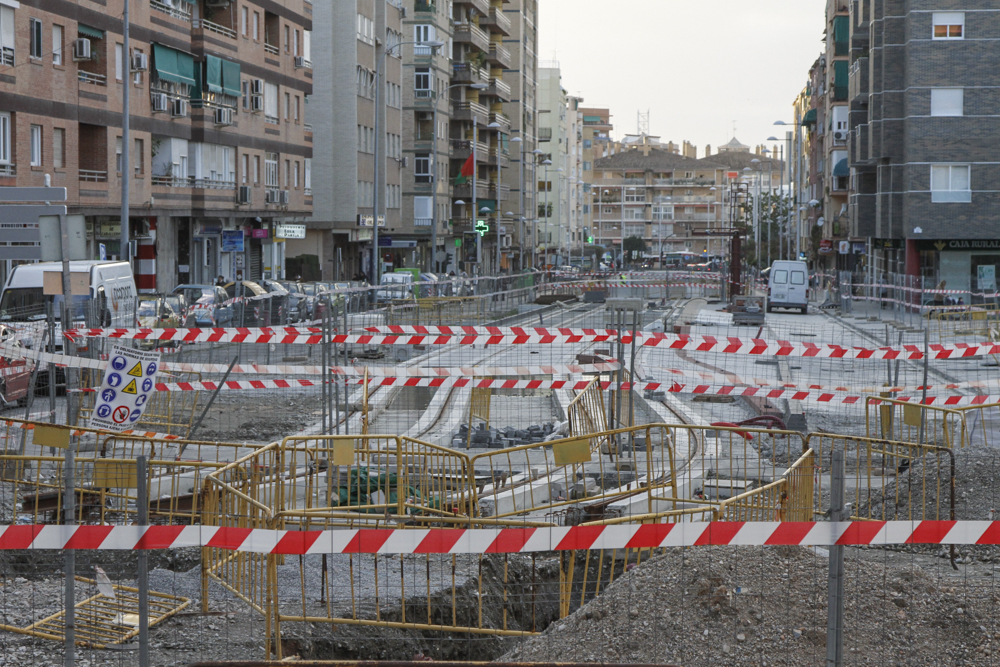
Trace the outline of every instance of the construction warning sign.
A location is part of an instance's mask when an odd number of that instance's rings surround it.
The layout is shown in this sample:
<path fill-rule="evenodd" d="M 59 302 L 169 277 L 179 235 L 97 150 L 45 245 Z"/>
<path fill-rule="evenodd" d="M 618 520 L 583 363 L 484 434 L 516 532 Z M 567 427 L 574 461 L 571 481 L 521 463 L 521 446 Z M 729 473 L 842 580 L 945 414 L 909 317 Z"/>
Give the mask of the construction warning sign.
<path fill-rule="evenodd" d="M 103 380 L 91 418 L 90 427 L 119 432 L 135 428 L 155 387 L 155 378 L 160 365 L 160 354 L 156 352 L 146 351 L 114 346 L 109 356 Z"/>

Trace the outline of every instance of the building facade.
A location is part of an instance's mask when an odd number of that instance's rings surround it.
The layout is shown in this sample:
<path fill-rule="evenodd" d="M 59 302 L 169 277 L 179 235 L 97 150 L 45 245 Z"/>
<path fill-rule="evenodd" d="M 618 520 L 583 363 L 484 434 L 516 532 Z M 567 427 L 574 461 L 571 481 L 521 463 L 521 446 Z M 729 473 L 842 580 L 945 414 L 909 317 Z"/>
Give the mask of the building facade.
<path fill-rule="evenodd" d="M 379 203 L 380 256 L 392 267 L 406 260 L 414 248 L 393 246 L 392 234 L 401 228 L 402 138 L 402 6 L 398 0 L 345 0 L 331 3 L 319 3 L 313 7 L 314 32 L 313 45 L 314 70 L 323 74 L 316 77 L 315 94 L 308 108 L 308 118 L 313 129 L 316 154 L 312 175 L 315 186 L 314 209 L 303 246 L 318 254 L 324 278 L 345 279 L 359 272 L 370 275 L 376 198 Z M 380 176 L 375 178 L 375 151 L 380 151 Z M 377 80 L 380 71 L 382 91 Z"/>
<path fill-rule="evenodd" d="M 42 186 L 49 175 L 53 186 L 68 188 L 67 212 L 86 216 L 89 256 L 132 257 L 140 291 L 169 291 L 179 283 L 213 282 L 218 275 L 233 278 L 283 277 L 288 268 L 286 241 L 274 238 L 282 223 L 303 223 L 311 210 L 311 135 L 303 113 L 312 89 L 310 59 L 311 3 L 294 0 L 281 4 L 217 0 L 151 2 L 130 4 L 130 43 L 123 44 L 122 1 L 110 0 L 98 7 L 74 0 L 48 6 L 3 0 L 0 10 L 0 186 Z M 121 249 L 121 192 L 124 178 L 129 178 L 129 238 L 134 240 L 132 251 Z M 125 85 L 130 91 L 130 137 L 122 138 L 122 98 Z M 7 243 L 0 247 L 8 271 L 14 254 L 24 254 Z M 129 166 L 122 159 L 123 139 L 130 146 Z"/>
<path fill-rule="evenodd" d="M 877 0 L 855 5 L 852 26 L 859 39 L 852 82 L 858 109 L 854 116 L 852 166 L 859 193 L 852 201 L 858 234 L 872 239 L 872 257 L 876 270 L 904 274 L 930 288 L 944 281 L 948 289 L 967 290 L 974 303 L 984 299 L 976 294 L 994 293 L 1000 256 L 996 219 L 1000 195 L 996 186 L 1000 169 L 993 153 L 997 81 L 1000 74 L 981 49 L 994 47 L 1000 37 L 1000 15 L 994 2 L 945 0 L 932 3 L 903 0 Z M 871 41 L 867 45 L 861 35 L 870 31 Z"/>

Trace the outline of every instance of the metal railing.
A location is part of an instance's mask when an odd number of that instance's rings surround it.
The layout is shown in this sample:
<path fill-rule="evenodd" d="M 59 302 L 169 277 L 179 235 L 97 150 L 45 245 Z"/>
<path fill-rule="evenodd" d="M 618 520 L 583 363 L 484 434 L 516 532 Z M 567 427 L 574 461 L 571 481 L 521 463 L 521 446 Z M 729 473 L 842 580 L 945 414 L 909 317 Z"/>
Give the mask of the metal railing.
<path fill-rule="evenodd" d="M 78 70 L 78 81 L 85 84 L 101 86 L 106 86 L 106 81 L 107 77 L 104 75 L 87 72 L 82 70 Z"/>
<path fill-rule="evenodd" d="M 190 5 L 185 2 L 181 3 L 182 7 L 176 7 L 158 0 L 150 0 L 150 7 L 157 11 L 165 13 L 171 16 L 182 20 L 189 21 L 191 17 Z"/>
<path fill-rule="evenodd" d="M 234 30 L 213 22 L 203 19 L 195 19 L 192 23 L 193 29 L 201 29 L 216 33 L 233 39 L 237 39 L 237 32 Z"/>
<path fill-rule="evenodd" d="M 269 44 L 265 42 L 264 47 L 265 52 L 274 55 L 279 55 L 279 47 Z"/>
<path fill-rule="evenodd" d="M 505 47 L 500 44 L 495 43 L 491 43 L 488 52 L 488 58 L 492 61 L 498 63 L 502 66 L 509 67 L 511 63 L 512 56 L 510 51 Z"/>
<path fill-rule="evenodd" d="M 16 176 L 17 171 L 16 168 L 16 164 L 0 164 L 0 176 L 9 177 Z"/>
<path fill-rule="evenodd" d="M 482 30 L 473 24 L 469 23 L 458 23 L 453 28 L 453 38 L 455 42 L 470 42 L 483 51 L 488 51 L 490 46 L 489 36 Z"/>
<path fill-rule="evenodd" d="M 86 182 L 107 182 L 108 178 L 108 171 L 78 169 L 79 181 Z"/>
<path fill-rule="evenodd" d="M 155 186 L 209 189 L 215 189 L 232 190 L 236 188 L 236 182 L 232 181 L 187 177 L 177 177 L 166 175 L 155 175 L 151 177 L 151 184 Z"/>

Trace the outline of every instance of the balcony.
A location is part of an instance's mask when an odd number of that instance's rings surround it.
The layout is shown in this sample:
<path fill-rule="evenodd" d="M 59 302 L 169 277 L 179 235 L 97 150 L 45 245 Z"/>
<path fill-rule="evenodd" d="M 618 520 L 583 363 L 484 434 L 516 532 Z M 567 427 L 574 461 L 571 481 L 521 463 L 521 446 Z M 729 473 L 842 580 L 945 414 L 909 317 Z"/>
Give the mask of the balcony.
<path fill-rule="evenodd" d="M 489 49 L 487 56 L 487 60 L 492 64 L 507 69 L 511 68 L 511 54 L 509 50 L 500 44 L 495 43 L 491 43 Z"/>
<path fill-rule="evenodd" d="M 489 87 L 482 91 L 483 94 L 499 98 L 504 101 L 509 102 L 511 99 L 511 87 L 501 79 L 493 77 L 489 81 Z"/>
<path fill-rule="evenodd" d="M 511 21 L 502 10 L 495 7 L 491 7 L 488 14 L 480 18 L 480 27 L 490 28 L 494 32 L 498 32 L 506 36 L 510 36 L 512 28 Z"/>
<path fill-rule="evenodd" d="M 849 99 L 851 102 L 867 104 L 870 91 L 869 76 L 869 60 L 866 56 L 854 62 L 851 67 L 849 79 Z"/>
<path fill-rule="evenodd" d="M 491 115 L 486 107 L 475 102 L 464 101 L 466 102 L 454 102 L 451 116 L 452 120 L 459 121 L 476 122 L 484 125 L 488 123 L 488 119 Z"/>
<path fill-rule="evenodd" d="M 279 47 L 277 46 L 266 43 L 264 43 L 264 49 L 266 53 L 273 55 L 279 55 Z"/>
<path fill-rule="evenodd" d="M 452 84 L 470 84 L 487 83 L 487 78 L 484 74 L 483 69 L 471 63 L 465 62 L 457 62 L 453 64 Z"/>
<path fill-rule="evenodd" d="M 165 2 L 158 0 L 150 0 L 150 7 L 154 10 L 167 14 L 175 18 L 185 21 L 190 21 L 191 17 L 191 5 L 183 0 L 172 2 L 168 0 Z"/>
<path fill-rule="evenodd" d="M 510 133 L 511 121 L 504 113 L 489 113 L 489 124 L 495 123 L 500 125 L 500 130 L 506 133 Z"/>
<path fill-rule="evenodd" d="M 544 142 L 551 141 L 552 135 L 552 128 L 546 127 L 541 127 L 537 129 L 537 139 Z"/>
<path fill-rule="evenodd" d="M 461 140 L 451 140 L 451 157 L 464 162 L 468 158 L 472 151 L 473 142 Z M 476 142 L 475 146 L 476 152 L 477 162 L 487 163 L 490 149 L 488 144 L 481 142 Z"/>
<path fill-rule="evenodd" d="M 108 178 L 108 173 L 105 169 L 104 171 L 79 169 L 78 174 L 79 181 L 84 182 L 107 182 Z"/>
<path fill-rule="evenodd" d="M 187 177 L 176 177 L 168 175 L 155 175 L 151 177 L 151 185 L 160 187 L 181 188 L 214 189 L 219 190 L 236 190 L 236 182 L 211 179 Z"/>
<path fill-rule="evenodd" d="M 415 2 L 414 11 L 419 13 L 420 12 L 425 12 L 436 13 L 436 0 L 416 0 Z"/>
<path fill-rule="evenodd" d="M 465 201 L 467 207 L 471 206 L 472 192 L 472 185 L 470 181 L 466 183 L 454 185 L 452 197 Z M 476 198 L 481 200 L 490 199 L 490 184 L 488 181 L 478 180 L 476 183 Z"/>
<path fill-rule="evenodd" d="M 83 84 L 99 86 L 106 86 L 106 76 L 104 75 L 87 72 L 82 70 L 78 70 L 78 81 Z"/>
<path fill-rule="evenodd" d="M 476 47 L 481 51 L 488 52 L 490 45 L 490 41 L 488 35 L 478 27 L 470 23 L 461 23 L 454 26 L 453 39 L 455 43 L 462 43 L 471 44 Z"/>
<path fill-rule="evenodd" d="M 490 7 L 488 0 L 455 0 L 454 5 L 470 5 L 476 9 L 480 15 L 488 15 Z"/>
<path fill-rule="evenodd" d="M 216 23 L 203 19 L 195 19 L 192 23 L 192 28 L 196 30 L 201 30 L 215 33 L 234 40 L 238 37 L 236 31 Z"/>
<path fill-rule="evenodd" d="M 713 179 L 695 178 L 657 178 L 653 180 L 653 186 L 691 186 L 706 187 L 715 186 L 717 182 Z"/>

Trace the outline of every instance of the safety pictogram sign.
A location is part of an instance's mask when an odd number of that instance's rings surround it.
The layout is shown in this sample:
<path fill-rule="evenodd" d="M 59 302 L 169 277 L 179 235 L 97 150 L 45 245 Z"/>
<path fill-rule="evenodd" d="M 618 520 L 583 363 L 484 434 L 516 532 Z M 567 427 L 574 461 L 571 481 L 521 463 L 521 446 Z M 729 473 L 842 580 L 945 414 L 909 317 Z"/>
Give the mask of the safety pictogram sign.
<path fill-rule="evenodd" d="M 120 432 L 134 428 L 141 417 L 149 398 L 150 393 L 155 390 L 155 381 L 160 359 L 160 353 L 114 346 L 105 369 L 104 377 L 90 421 L 90 427 Z"/>

